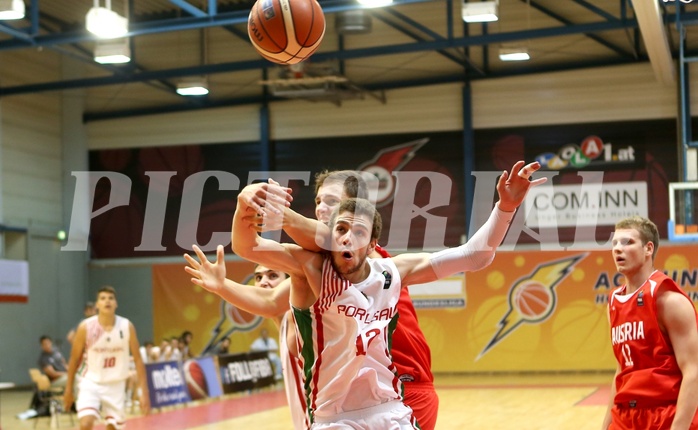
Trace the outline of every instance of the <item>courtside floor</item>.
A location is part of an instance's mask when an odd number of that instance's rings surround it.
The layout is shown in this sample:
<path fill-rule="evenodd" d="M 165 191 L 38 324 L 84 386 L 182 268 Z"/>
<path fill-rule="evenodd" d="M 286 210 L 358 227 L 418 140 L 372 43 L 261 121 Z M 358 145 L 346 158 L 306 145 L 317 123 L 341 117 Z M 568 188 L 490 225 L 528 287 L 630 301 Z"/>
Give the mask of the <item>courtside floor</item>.
<path fill-rule="evenodd" d="M 613 373 L 590 373 L 586 374 L 522 375 L 436 375 L 436 385 L 440 400 L 439 417 L 436 430 L 459 430 L 463 429 L 486 430 L 572 430 L 599 429 L 605 412 Z M 276 389 L 250 394 L 230 395 L 220 399 L 160 410 L 147 417 L 131 416 L 126 425 L 127 430 L 217 430 L 240 429 L 263 430 L 289 430 L 290 418 L 282 387 Z M 30 391 L 0 391 L 0 427 L 4 430 L 34 429 L 50 429 L 49 418 L 21 421 L 15 416 L 27 408 L 31 397 Z M 72 426 L 68 416 L 61 416 L 59 429 L 78 430 L 78 425 Z M 103 430 L 101 424 L 95 429 Z"/>

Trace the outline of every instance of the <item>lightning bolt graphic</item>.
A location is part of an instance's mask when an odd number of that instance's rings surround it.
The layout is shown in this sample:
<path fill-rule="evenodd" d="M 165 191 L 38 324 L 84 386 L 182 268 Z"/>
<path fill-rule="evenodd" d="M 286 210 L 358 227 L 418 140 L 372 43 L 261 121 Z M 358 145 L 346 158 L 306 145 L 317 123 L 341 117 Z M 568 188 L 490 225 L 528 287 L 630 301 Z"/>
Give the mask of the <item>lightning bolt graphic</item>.
<path fill-rule="evenodd" d="M 414 157 L 416 151 L 429 141 L 429 138 L 423 138 L 417 140 L 382 149 L 370 160 L 363 163 L 358 167 L 358 170 L 365 170 L 367 167 L 375 165 L 379 166 L 385 169 L 390 173 L 394 171 L 399 170 L 410 160 Z"/>
<path fill-rule="evenodd" d="M 372 173 L 378 180 L 378 188 L 377 193 L 376 206 L 380 207 L 384 206 L 392 201 L 395 185 L 392 173 L 398 171 L 414 157 L 417 150 L 428 142 L 430 138 L 422 138 L 416 140 L 382 149 L 376 153 L 374 157 L 360 165 L 356 170 Z"/>
<path fill-rule="evenodd" d="M 544 263 L 536 267 L 531 274 L 518 280 L 509 290 L 508 301 L 509 308 L 500 320 L 498 330 L 485 347 L 476 358 L 478 360 L 516 329 L 521 323 L 539 323 L 545 321 L 554 311 L 557 299 L 554 288 L 571 273 L 573 266 L 588 255 L 586 253 L 572 257 Z M 546 295 L 547 301 L 537 301 L 546 307 L 542 312 L 534 312 L 518 304 L 518 298 L 531 289 L 537 290 L 538 297 L 533 298 L 534 301 L 540 299 L 541 294 Z"/>

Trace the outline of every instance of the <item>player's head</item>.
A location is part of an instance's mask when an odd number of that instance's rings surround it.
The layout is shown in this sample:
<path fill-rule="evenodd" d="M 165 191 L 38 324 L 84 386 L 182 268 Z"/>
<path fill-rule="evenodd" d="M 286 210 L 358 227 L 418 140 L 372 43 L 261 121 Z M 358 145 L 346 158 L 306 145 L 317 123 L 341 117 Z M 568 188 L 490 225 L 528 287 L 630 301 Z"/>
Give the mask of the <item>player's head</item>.
<path fill-rule="evenodd" d="M 366 174 L 359 171 L 351 170 L 347 170 L 329 171 L 325 170 L 317 174 L 315 178 L 315 202 L 316 208 L 315 212 L 317 220 L 327 223 L 334 208 L 339 204 L 342 199 L 349 198 L 368 198 L 368 186 L 365 176 Z"/>
<path fill-rule="evenodd" d="M 349 275 L 360 270 L 368 255 L 374 250 L 382 229 L 382 220 L 380 214 L 369 200 L 357 198 L 344 199 L 333 212 L 329 223 L 332 233 L 332 259 L 335 270 L 344 275 Z"/>
<path fill-rule="evenodd" d="M 657 227 L 651 220 L 640 216 L 631 216 L 623 219 L 617 222 L 615 226 L 614 239 L 613 243 L 615 247 L 616 242 L 615 238 L 621 234 L 620 230 L 633 230 L 636 232 L 642 246 L 644 247 L 651 243 L 652 249 L 652 262 L 655 258 L 659 247 L 659 235 Z"/>
<path fill-rule="evenodd" d="M 256 265 L 254 273 L 254 278 L 255 286 L 259 287 L 268 288 L 274 288 L 280 284 L 287 276 L 285 272 L 270 269 L 262 265 Z"/>
<path fill-rule="evenodd" d="M 52 339 L 47 335 L 42 335 L 40 338 L 40 343 L 42 351 L 49 352 L 49 353 L 53 351 L 53 346 Z"/>
<path fill-rule="evenodd" d="M 100 288 L 97 293 L 96 308 L 98 313 L 106 312 L 108 313 L 112 313 L 116 310 L 117 306 L 116 293 L 115 289 L 111 286 L 107 285 Z"/>
<path fill-rule="evenodd" d="M 193 339 L 193 334 L 191 331 L 187 330 L 186 330 L 182 333 L 181 338 L 181 340 L 187 345 L 189 345 Z"/>
<path fill-rule="evenodd" d="M 84 315 L 85 317 L 89 317 L 94 315 L 98 312 L 95 306 L 95 302 L 89 301 L 85 303 L 84 310 Z"/>

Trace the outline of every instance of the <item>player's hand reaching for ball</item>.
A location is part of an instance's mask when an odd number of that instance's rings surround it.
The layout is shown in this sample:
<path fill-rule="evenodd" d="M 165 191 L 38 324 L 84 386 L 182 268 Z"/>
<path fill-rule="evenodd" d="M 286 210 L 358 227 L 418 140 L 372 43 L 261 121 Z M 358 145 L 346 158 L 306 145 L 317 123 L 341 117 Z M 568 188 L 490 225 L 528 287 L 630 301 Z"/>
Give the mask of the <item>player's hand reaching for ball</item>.
<path fill-rule="evenodd" d="M 523 201 L 528 191 L 531 187 L 543 184 L 547 181 L 546 177 L 539 178 L 535 180 L 531 180 L 531 175 L 541 167 L 539 162 L 530 163 L 524 166 L 525 161 L 518 161 L 512 168 L 511 172 L 504 171 L 500 177 L 497 184 L 497 190 L 499 197 L 499 207 L 502 211 L 511 212 L 517 209 Z"/>
<path fill-rule="evenodd" d="M 189 264 L 189 266 L 185 266 L 184 270 L 192 276 L 191 281 L 192 283 L 201 287 L 210 292 L 217 294 L 223 289 L 226 275 L 226 270 L 224 258 L 224 250 L 222 245 L 218 245 L 216 255 L 216 261 L 213 263 L 209 262 L 205 255 L 197 245 L 193 245 L 193 249 L 199 261 L 195 259 L 188 254 L 184 254 L 184 258 Z"/>

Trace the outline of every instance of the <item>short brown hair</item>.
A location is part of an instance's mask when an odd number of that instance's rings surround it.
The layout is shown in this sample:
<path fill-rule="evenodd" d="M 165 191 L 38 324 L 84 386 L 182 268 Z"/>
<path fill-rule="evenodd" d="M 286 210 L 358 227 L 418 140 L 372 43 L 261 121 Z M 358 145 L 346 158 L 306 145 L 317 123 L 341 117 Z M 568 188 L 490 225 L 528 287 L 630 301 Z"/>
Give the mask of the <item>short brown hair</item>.
<path fill-rule="evenodd" d="M 99 289 L 97 293 L 97 298 L 102 292 L 106 292 L 112 294 L 115 298 L 116 296 L 116 292 L 113 286 L 105 285 Z"/>
<path fill-rule="evenodd" d="M 338 214 L 345 212 L 349 212 L 355 215 L 365 215 L 372 219 L 371 239 L 379 240 L 382 229 L 382 219 L 380 214 L 373 204 L 366 199 L 358 198 L 349 198 L 341 201 L 339 205 L 336 207 L 331 216 L 329 226 L 334 227 Z"/>
<path fill-rule="evenodd" d="M 644 245 L 650 242 L 654 243 L 654 248 L 652 257 L 653 261 L 659 249 L 659 234 L 656 225 L 649 219 L 639 216 L 631 216 L 618 221 L 615 226 L 615 230 L 622 229 L 635 229 L 639 233 Z"/>
<path fill-rule="evenodd" d="M 354 170 L 337 170 L 333 171 L 325 170 L 324 171 L 317 173 L 315 177 L 315 195 L 317 195 L 318 191 L 326 182 L 335 182 L 343 184 L 343 190 L 346 197 L 353 198 L 368 198 L 368 186 L 365 179 L 362 176 L 362 172 Z"/>

